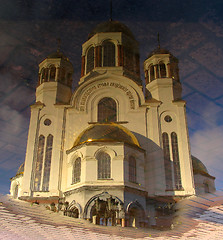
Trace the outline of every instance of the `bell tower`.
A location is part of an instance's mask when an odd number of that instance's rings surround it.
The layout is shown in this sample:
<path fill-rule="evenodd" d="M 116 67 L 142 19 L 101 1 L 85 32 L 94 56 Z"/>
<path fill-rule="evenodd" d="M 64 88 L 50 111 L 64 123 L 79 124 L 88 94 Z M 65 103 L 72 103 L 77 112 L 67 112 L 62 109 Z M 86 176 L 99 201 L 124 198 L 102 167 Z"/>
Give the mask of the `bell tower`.
<path fill-rule="evenodd" d="M 50 105 L 58 103 L 68 103 L 70 99 L 72 92 L 72 81 L 73 67 L 71 63 L 67 57 L 58 49 L 56 52 L 51 54 L 44 60 L 39 64 L 39 76 L 38 85 L 36 91 L 36 102 L 40 102 L 44 104 L 50 104 Z"/>
<path fill-rule="evenodd" d="M 179 80 L 178 59 L 172 55 L 169 51 L 159 47 L 153 51 L 144 62 L 144 68 L 146 83 L 146 88 L 154 99 L 161 101 L 171 101 L 181 99 L 181 94 L 182 90 L 180 81 Z"/>
<path fill-rule="evenodd" d="M 106 72 L 122 76 L 126 76 L 131 79 L 135 81 L 138 85 L 142 85 L 140 78 L 139 55 L 139 50 L 138 43 L 134 37 L 131 31 L 123 24 L 117 21 L 110 21 L 102 23 L 96 26 L 96 28 L 89 34 L 88 39 L 82 46 L 82 63 L 81 76 L 80 83 L 81 83 L 95 76 L 104 74 Z"/>
<path fill-rule="evenodd" d="M 155 135 L 160 137 L 158 143 L 163 152 L 163 158 L 162 163 L 159 163 L 159 167 L 162 166 L 164 174 L 163 176 L 161 172 L 157 173 L 157 179 L 160 175 L 165 177 L 163 183 L 165 183 L 162 187 L 158 186 L 156 194 L 161 195 L 163 194 L 168 196 L 179 195 L 185 196 L 186 195 L 193 195 L 194 191 L 192 167 L 189 141 L 186 114 L 186 102 L 182 98 L 182 87 L 179 78 L 178 59 L 172 55 L 169 51 L 161 48 L 159 44 L 157 49 L 152 52 L 145 61 L 144 64 L 145 79 L 147 92 L 147 101 L 152 102 L 157 101 L 159 104 L 154 112 L 158 116 L 155 122 L 159 123 L 159 128 Z M 155 138 L 151 135 L 151 139 Z M 158 160 L 154 163 L 157 164 Z"/>

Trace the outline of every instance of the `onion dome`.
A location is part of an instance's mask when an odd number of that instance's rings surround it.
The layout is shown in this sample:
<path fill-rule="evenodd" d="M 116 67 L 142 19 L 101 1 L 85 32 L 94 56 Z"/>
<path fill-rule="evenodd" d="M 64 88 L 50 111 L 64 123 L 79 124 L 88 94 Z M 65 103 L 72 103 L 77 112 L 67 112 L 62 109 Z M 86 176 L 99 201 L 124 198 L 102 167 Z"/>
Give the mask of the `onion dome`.
<path fill-rule="evenodd" d="M 133 39 L 135 39 L 134 36 L 128 27 L 122 23 L 121 23 L 118 21 L 107 21 L 109 22 L 104 22 L 97 25 L 92 31 L 89 35 L 88 38 L 89 39 L 94 36 L 94 35 L 98 33 L 115 32 L 121 32 L 130 37 Z"/>
<path fill-rule="evenodd" d="M 138 141 L 133 133 L 126 128 L 120 125 L 113 123 L 103 123 L 99 124 L 96 124 L 92 125 L 85 130 L 79 135 L 74 144 L 74 146 L 80 145 L 84 143 L 97 142 L 122 142 L 139 147 L 140 147 Z"/>
<path fill-rule="evenodd" d="M 159 47 L 157 48 L 151 52 L 148 56 L 148 58 L 156 54 L 169 54 L 173 55 L 170 53 L 171 52 L 167 50 Z"/>
<path fill-rule="evenodd" d="M 64 53 L 59 50 L 57 50 L 57 51 L 52 53 L 47 56 L 47 59 L 59 58 L 69 61 L 69 59 L 63 54 Z"/>
<path fill-rule="evenodd" d="M 193 156 L 192 155 L 192 160 L 193 170 L 194 174 L 203 174 L 207 175 L 207 174 L 209 175 L 208 171 L 204 164 L 197 158 Z"/>

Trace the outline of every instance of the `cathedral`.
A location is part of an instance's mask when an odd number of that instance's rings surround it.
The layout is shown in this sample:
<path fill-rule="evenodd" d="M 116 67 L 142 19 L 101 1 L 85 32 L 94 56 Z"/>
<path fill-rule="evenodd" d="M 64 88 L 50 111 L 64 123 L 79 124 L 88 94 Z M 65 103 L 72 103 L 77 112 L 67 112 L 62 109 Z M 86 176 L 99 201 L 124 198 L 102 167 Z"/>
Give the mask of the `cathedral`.
<path fill-rule="evenodd" d="M 100 24 L 88 35 L 88 39 L 82 46 L 82 63 L 81 76 L 78 86 L 72 93 L 72 81 L 73 69 L 72 64 L 66 56 L 58 49 L 39 64 L 39 77 L 36 92 L 36 102 L 31 107 L 31 113 L 25 161 L 21 166 L 15 176 L 11 178 L 11 195 L 22 200 L 53 205 L 59 210 L 63 210 L 65 215 L 86 219 L 96 224 L 142 227 L 159 225 L 157 216 L 168 215 L 175 203 L 181 199 L 196 194 L 201 194 L 214 191 L 214 177 L 210 175 L 202 162 L 195 157 L 191 157 L 185 107 L 185 102 L 181 97 L 182 88 L 179 77 L 178 60 L 167 50 L 157 47 L 147 58 L 144 62 L 145 82 L 145 90 L 140 75 L 139 48 L 138 43 L 129 28 L 117 21 L 110 21 Z"/>

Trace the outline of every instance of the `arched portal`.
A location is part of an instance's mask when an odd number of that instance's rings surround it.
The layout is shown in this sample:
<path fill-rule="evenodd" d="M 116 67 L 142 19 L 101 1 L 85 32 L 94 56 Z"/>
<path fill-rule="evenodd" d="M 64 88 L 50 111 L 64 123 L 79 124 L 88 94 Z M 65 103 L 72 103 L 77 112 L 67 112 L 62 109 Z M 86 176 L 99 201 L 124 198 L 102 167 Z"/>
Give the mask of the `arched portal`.
<path fill-rule="evenodd" d="M 69 204 L 69 205 L 66 210 L 65 209 L 64 215 L 75 218 L 80 218 L 80 216 L 82 212 L 82 210 L 81 205 L 74 200 Z"/>
<path fill-rule="evenodd" d="M 94 224 L 105 225 L 115 225 L 117 221 L 120 217 L 123 211 L 123 204 L 121 200 L 115 196 L 113 196 L 106 192 L 103 192 L 103 193 L 93 196 L 87 203 L 84 210 L 84 218 L 92 220 Z"/>
<path fill-rule="evenodd" d="M 136 201 L 129 203 L 126 210 L 128 217 L 128 226 L 131 227 L 144 227 L 145 219 L 145 213 L 143 208 L 141 204 Z"/>

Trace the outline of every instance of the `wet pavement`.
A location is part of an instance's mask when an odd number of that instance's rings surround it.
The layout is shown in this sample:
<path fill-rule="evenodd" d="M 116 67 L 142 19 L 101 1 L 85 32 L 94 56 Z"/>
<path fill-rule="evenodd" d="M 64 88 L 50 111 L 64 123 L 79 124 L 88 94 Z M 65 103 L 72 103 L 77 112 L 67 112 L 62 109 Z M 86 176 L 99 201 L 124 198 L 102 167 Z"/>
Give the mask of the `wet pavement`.
<path fill-rule="evenodd" d="M 71 240 L 75 239 L 82 240 L 119 240 L 123 239 L 127 240 L 134 239 L 157 239 L 161 240 L 178 239 L 194 239 L 223 240 L 223 191 L 219 191 L 213 194 L 207 194 L 204 196 L 194 197 L 186 199 L 180 202 L 178 206 L 178 215 L 174 229 L 163 231 L 152 229 L 137 229 L 128 227 L 122 228 L 123 227 L 101 226 L 95 225 L 85 220 L 63 216 L 62 212 L 60 213 L 56 213 L 46 209 L 45 206 L 32 204 L 19 200 L 13 199 L 7 195 L 0 195 L 0 222 L 0 239 L 15 240 L 25 239 L 38 240 L 47 239 L 60 240 L 64 239 Z"/>

